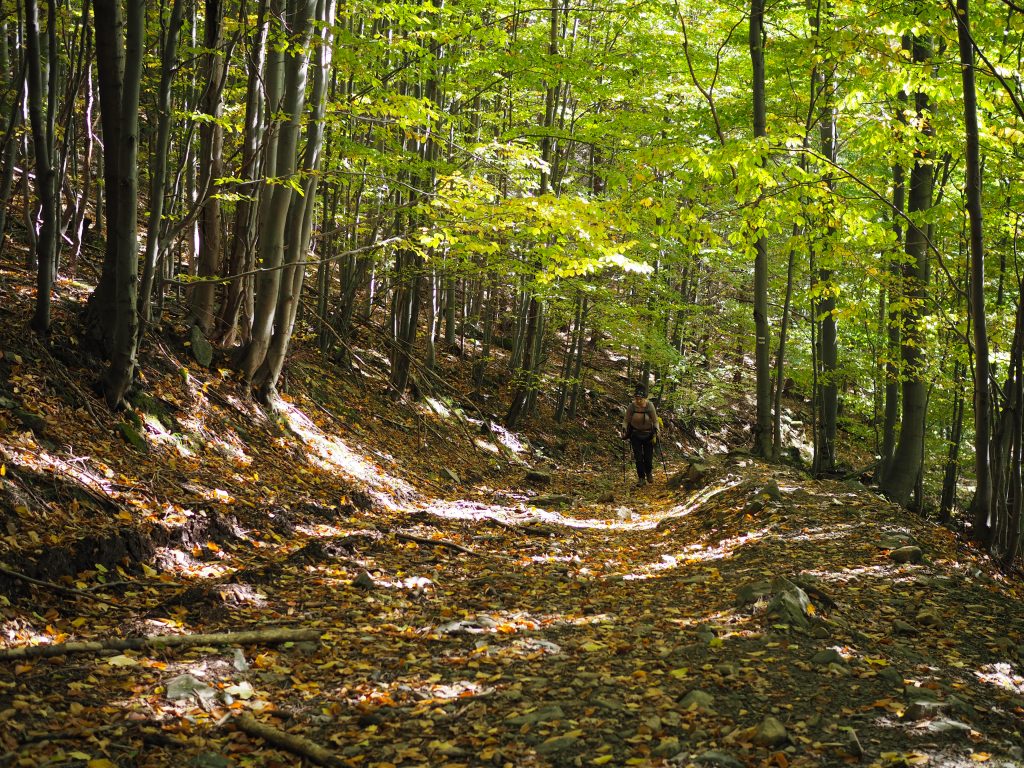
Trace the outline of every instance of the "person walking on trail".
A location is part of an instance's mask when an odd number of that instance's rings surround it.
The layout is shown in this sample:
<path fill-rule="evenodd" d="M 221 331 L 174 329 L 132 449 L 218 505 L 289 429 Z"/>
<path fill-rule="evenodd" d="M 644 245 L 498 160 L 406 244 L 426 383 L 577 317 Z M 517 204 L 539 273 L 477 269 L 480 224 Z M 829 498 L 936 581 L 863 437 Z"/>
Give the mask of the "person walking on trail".
<path fill-rule="evenodd" d="M 658 437 L 658 418 L 654 404 L 647 399 L 646 386 L 636 386 L 633 400 L 626 408 L 623 426 L 624 428 L 623 438 L 630 441 L 634 457 L 639 486 L 653 483 L 653 461 L 654 447 Z"/>

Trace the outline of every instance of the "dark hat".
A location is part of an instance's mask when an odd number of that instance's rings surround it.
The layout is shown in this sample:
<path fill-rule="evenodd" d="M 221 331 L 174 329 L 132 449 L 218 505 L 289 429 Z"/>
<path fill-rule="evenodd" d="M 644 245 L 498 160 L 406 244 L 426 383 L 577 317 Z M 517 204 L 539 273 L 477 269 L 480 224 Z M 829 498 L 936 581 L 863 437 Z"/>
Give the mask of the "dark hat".
<path fill-rule="evenodd" d="M 646 386 L 642 385 L 637 385 L 634 392 L 634 397 L 639 397 L 646 398 L 647 394 L 647 390 Z"/>

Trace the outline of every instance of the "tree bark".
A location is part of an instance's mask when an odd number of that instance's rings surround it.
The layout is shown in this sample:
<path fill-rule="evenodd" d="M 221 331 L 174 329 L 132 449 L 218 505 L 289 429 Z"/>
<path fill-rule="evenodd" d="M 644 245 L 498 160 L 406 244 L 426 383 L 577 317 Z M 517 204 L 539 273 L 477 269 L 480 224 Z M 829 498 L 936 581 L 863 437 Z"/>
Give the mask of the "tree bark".
<path fill-rule="evenodd" d="M 968 294 L 968 310 L 973 329 L 974 357 L 975 476 L 976 484 L 972 538 L 988 546 L 991 533 L 987 524 L 992 508 L 989 444 L 991 436 L 989 383 L 990 373 L 985 297 L 985 257 L 983 244 L 982 189 L 973 42 L 970 29 L 969 0 L 957 0 L 956 8 L 964 109 L 966 172 L 965 189 L 970 235 L 970 288 Z"/>
<path fill-rule="evenodd" d="M 903 407 L 900 434 L 889 470 L 882 480 L 881 490 L 899 504 L 907 506 L 923 466 L 923 445 L 927 405 L 927 392 L 924 377 L 926 360 L 922 336 L 929 275 L 928 240 L 925 230 L 919 225 L 920 216 L 932 206 L 933 166 L 927 144 L 919 144 L 915 151 L 915 161 L 910 177 L 908 212 L 911 223 L 907 233 L 905 251 L 908 257 L 903 269 L 903 281 L 907 307 L 903 313 L 904 339 L 902 349 L 903 376 L 902 393 Z M 931 59 L 932 42 L 929 36 L 914 36 L 912 48 L 912 61 L 919 67 L 926 67 Z M 917 116 L 924 122 L 920 132 L 926 142 L 934 130 L 929 122 L 929 96 L 920 90 L 914 95 Z"/>
<path fill-rule="evenodd" d="M 768 244 L 766 235 L 761 235 L 754 241 L 755 254 L 753 292 L 753 311 L 755 327 L 756 407 L 756 421 L 754 427 L 754 454 L 768 458 L 772 452 L 772 423 L 770 377 L 770 331 L 768 313 Z M 753 134 L 756 140 L 767 136 L 767 118 L 765 84 L 765 68 L 763 44 L 764 26 L 764 0 L 751 0 L 751 11 L 749 25 L 749 48 L 752 64 Z"/>

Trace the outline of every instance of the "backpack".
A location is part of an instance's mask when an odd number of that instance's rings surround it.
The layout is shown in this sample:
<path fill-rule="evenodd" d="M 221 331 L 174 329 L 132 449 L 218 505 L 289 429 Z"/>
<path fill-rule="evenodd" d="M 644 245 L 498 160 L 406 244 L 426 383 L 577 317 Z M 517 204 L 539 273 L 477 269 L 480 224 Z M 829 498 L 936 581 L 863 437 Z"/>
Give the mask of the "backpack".
<path fill-rule="evenodd" d="M 637 410 L 634 404 L 630 403 L 627 408 L 627 414 L 629 426 L 629 430 L 634 434 L 640 437 L 645 437 L 654 432 L 656 428 L 655 419 L 651 412 L 653 405 L 649 402 L 644 410 Z"/>

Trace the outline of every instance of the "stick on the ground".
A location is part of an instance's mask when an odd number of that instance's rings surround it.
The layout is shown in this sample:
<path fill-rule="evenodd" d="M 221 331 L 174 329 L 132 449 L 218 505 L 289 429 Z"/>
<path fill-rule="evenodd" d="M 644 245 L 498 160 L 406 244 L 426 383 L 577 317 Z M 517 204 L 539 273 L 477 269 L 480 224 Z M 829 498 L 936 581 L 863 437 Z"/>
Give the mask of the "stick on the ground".
<path fill-rule="evenodd" d="M 296 755 L 306 758 L 319 765 L 334 767 L 339 767 L 343 765 L 341 759 L 333 753 L 321 746 L 303 737 L 288 733 L 260 722 L 248 715 L 243 714 L 236 717 L 230 721 L 240 730 L 251 736 L 260 738 L 272 745 L 286 750 Z"/>
<path fill-rule="evenodd" d="M 451 541 L 440 539 L 432 539 L 405 533 L 395 532 L 395 537 L 400 540 L 410 541 L 425 545 L 444 547 L 476 557 L 485 557 L 485 555 Z"/>
<path fill-rule="evenodd" d="M 81 597 L 119 607 L 123 607 L 122 604 L 87 591 L 63 586 L 54 583 L 36 579 L 16 571 L 12 570 L 0 565 L 0 573 L 19 580 L 54 591 L 65 594 Z"/>
<path fill-rule="evenodd" d="M 42 658 L 73 654 L 100 653 L 111 651 L 175 648 L 183 648 L 195 646 L 244 645 L 256 644 L 271 645 L 292 642 L 320 640 L 322 629 L 291 629 L 274 627 L 269 629 L 211 634 L 173 635 L 159 635 L 109 639 L 104 641 L 80 642 L 18 647 L 0 650 L 0 661 L 31 658 Z"/>

